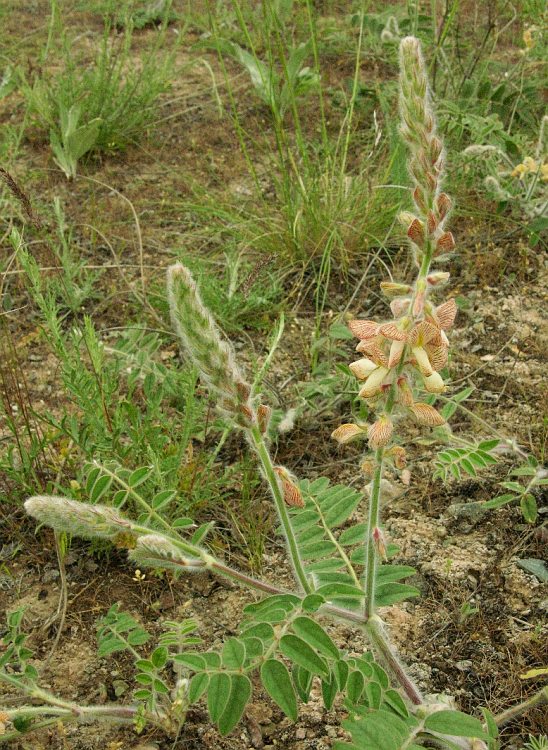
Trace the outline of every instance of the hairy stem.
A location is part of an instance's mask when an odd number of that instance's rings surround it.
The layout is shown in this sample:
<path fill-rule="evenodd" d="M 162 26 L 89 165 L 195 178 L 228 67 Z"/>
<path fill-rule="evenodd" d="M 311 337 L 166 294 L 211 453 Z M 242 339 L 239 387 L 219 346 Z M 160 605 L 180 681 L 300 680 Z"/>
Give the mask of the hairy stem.
<path fill-rule="evenodd" d="M 215 560 L 209 566 L 212 571 L 224 577 L 245 585 L 246 587 L 272 595 L 285 594 L 290 594 L 291 592 L 279 587 L 263 581 L 256 579 Z M 322 612 L 344 620 L 364 624 L 365 620 L 364 616 L 356 612 L 332 605 L 323 605 Z"/>
<path fill-rule="evenodd" d="M 494 716 L 494 722 L 500 727 L 517 718 L 529 710 L 538 706 L 548 703 L 548 686 L 546 686 L 541 690 L 530 698 Z"/>
<path fill-rule="evenodd" d="M 264 439 L 257 424 L 246 431 L 259 460 L 265 479 L 269 486 L 272 494 L 287 543 L 288 550 L 296 577 L 302 589 L 308 594 L 312 590 L 301 559 L 296 538 L 290 520 L 274 468 L 270 454 L 265 444 Z"/>
<path fill-rule="evenodd" d="M 380 504 L 381 484 L 383 469 L 384 448 L 380 448 L 376 451 L 375 458 L 376 464 L 369 500 L 369 510 L 366 534 L 366 553 L 365 580 L 364 584 L 365 594 L 365 599 L 364 614 L 367 619 L 373 616 L 375 609 L 375 590 L 377 563 L 378 554 L 374 544 L 373 535 L 375 528 L 378 528 L 380 516 Z"/>
<path fill-rule="evenodd" d="M 409 699 L 416 706 L 421 705 L 423 701 L 422 695 L 411 679 L 408 676 L 399 661 L 392 646 L 389 641 L 383 629 L 383 624 L 381 619 L 377 615 L 373 615 L 364 627 L 365 631 L 374 647 L 381 655 L 392 673 L 399 683 Z"/>

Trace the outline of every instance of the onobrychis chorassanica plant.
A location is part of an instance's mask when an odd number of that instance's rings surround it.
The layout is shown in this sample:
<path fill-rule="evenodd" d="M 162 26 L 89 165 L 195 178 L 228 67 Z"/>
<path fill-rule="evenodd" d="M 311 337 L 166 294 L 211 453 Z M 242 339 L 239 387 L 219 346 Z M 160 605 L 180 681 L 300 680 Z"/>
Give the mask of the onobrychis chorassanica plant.
<path fill-rule="evenodd" d="M 128 549 L 129 557 L 139 565 L 181 572 L 206 570 L 244 585 L 264 597 L 246 606 L 236 636 L 227 637 L 220 649 L 206 649 L 193 634 L 196 622 L 164 623 L 166 632 L 152 651 L 145 647 L 151 636 L 132 616 L 113 606 L 98 625 L 99 654 L 103 655 L 126 649 L 134 658 L 138 686 L 129 705 L 82 706 L 58 698 L 43 688 L 20 629 L 23 617 L 12 613 L 0 662 L 0 680 L 27 695 L 28 704 L 7 708 L 0 715 L 8 740 L 27 730 L 61 721 L 133 722 L 138 730 L 149 724 L 175 737 L 191 705 L 205 698 L 210 717 L 223 735 L 235 728 L 259 683 L 275 703 L 292 721 L 298 717 L 298 701 L 307 702 L 314 685 L 319 687 L 327 710 L 338 700 L 351 742 L 334 742 L 334 750 L 412 750 L 432 746 L 455 750 L 497 750 L 498 726 L 548 698 L 548 689 L 496 717 L 483 708 L 483 721 L 454 709 L 449 699 L 424 697 L 400 662 L 378 610 L 419 593 L 415 588 L 402 582 L 414 569 L 388 562 L 394 549 L 385 542 L 379 519 L 383 470 L 389 461 L 401 469 L 406 455 L 394 437 L 397 420 L 410 416 L 426 427 L 443 424 L 439 411 L 416 395 L 425 390 L 431 397 L 445 388 L 439 371 L 446 364 L 448 345 L 445 331 L 452 325 L 456 309 L 452 299 L 435 306 L 430 297 L 449 275 L 430 269 L 433 261 L 454 248 L 453 237 L 445 228 L 451 201 L 441 190 L 443 150 L 437 135 L 419 43 L 411 36 L 401 42 L 401 94 L 402 134 L 408 145 L 416 213 L 403 215 L 418 270 L 414 284 L 383 283 L 383 290 L 392 297 L 390 322 L 354 321 L 349 325 L 360 340 L 358 348 L 363 357 L 351 367 L 363 384 L 360 394 L 378 415 L 373 425 L 343 425 L 333 434 L 341 443 L 364 434 L 374 454 L 365 461 L 371 480 L 366 495 L 369 509 L 367 522 L 355 523 L 350 520 L 365 498 L 354 489 L 322 478 L 300 482 L 284 467 L 274 465 L 266 439 L 270 412 L 238 367 L 231 345 L 222 338 L 186 267 L 177 264 L 168 270 L 168 295 L 173 320 L 187 355 L 206 382 L 226 418 L 245 435 L 272 496 L 297 584 L 293 591 L 251 577 L 225 564 L 205 545 L 210 523 L 194 529 L 192 519 L 166 520 L 161 511 L 166 498 L 147 500 L 139 488 L 141 473 L 117 480 L 124 488 L 109 496 L 111 478 L 96 466 L 89 491 L 92 505 L 61 497 L 33 497 L 26 502 L 26 510 L 43 524 L 84 537 L 101 537 Z M 367 635 L 372 648 L 363 652 L 353 643 L 340 648 L 328 620 L 342 621 Z M 130 505 L 139 512 L 135 520 L 123 515 L 119 505 Z"/>

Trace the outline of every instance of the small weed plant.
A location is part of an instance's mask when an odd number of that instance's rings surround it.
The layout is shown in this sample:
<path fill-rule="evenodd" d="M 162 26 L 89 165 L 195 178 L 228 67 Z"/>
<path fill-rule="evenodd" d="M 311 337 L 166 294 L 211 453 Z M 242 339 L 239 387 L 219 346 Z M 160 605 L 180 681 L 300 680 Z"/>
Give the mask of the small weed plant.
<path fill-rule="evenodd" d="M 262 16 L 243 12 L 251 6 L 233 0 L 234 21 L 242 35 L 241 44 L 227 38 L 227 28 L 212 14 L 208 39 L 200 45 L 217 50 L 224 76 L 236 135 L 249 172 L 250 200 L 205 201 L 200 195 L 200 211 L 207 214 L 209 231 L 220 226 L 237 242 L 312 270 L 318 316 L 323 310 L 327 287 L 332 276 L 346 272 L 351 261 L 364 255 L 372 244 L 381 244 L 394 221 L 402 196 L 393 184 L 392 164 L 379 171 L 371 158 L 356 160 L 357 130 L 368 145 L 360 144 L 360 153 L 380 150 L 381 130 L 377 119 L 367 133 L 357 127 L 356 101 L 358 97 L 361 59 L 363 52 L 363 28 L 357 36 L 350 90 L 343 94 L 344 102 L 335 111 L 331 103 L 332 92 L 322 79 L 327 77 L 320 64 L 317 19 L 311 1 L 300 4 L 268 1 L 261 5 Z M 260 142 L 253 136 L 236 104 L 233 81 L 226 68 L 226 59 L 236 60 L 245 70 L 252 84 L 253 96 L 268 116 L 267 138 Z"/>
<path fill-rule="evenodd" d="M 115 152 L 139 140 L 157 116 L 158 97 L 170 87 L 168 83 L 174 62 L 173 53 L 164 51 L 167 29 L 160 30 L 152 47 L 141 60 L 135 61 L 132 50 L 133 28 L 130 23 L 120 35 L 113 34 L 110 22 L 106 21 L 100 45 L 92 61 L 88 65 L 76 48 L 76 43 L 69 40 L 57 17 L 59 10 L 54 2 L 52 13 L 52 28 L 60 35 L 63 58 L 61 70 L 54 73 L 45 73 L 25 85 L 24 89 L 31 116 L 40 127 L 47 130 L 55 161 L 68 178 L 73 178 L 83 157 L 93 152 Z"/>
<path fill-rule="evenodd" d="M 75 536 L 103 539 L 128 550 L 129 558 L 139 566 L 185 573 L 204 570 L 236 582 L 259 596 L 244 608 L 237 632 L 216 649 L 207 649 L 198 638 L 196 621 L 164 622 L 164 633 L 153 646 L 146 628 L 114 604 L 96 625 L 100 656 L 126 650 L 134 659 L 136 687 L 132 703 L 85 706 L 60 698 L 41 686 L 22 627 L 22 611 L 10 614 L 0 662 L 0 680 L 26 696 L 27 703 L 2 710 L 3 740 L 11 740 L 32 729 L 57 722 L 98 720 L 132 724 L 139 730 L 149 725 L 176 737 L 191 705 L 205 700 L 211 720 L 225 736 L 235 729 L 259 684 L 286 716 L 297 721 L 300 703 L 306 703 L 318 685 L 327 711 L 338 701 L 348 717 L 342 721 L 349 740 L 334 742 L 334 750 L 413 750 L 431 746 L 452 750 L 497 750 L 500 725 L 548 699 L 548 689 L 495 717 L 484 707 L 476 717 L 459 711 L 448 697 L 423 695 L 399 659 L 381 615 L 381 609 L 420 593 L 404 581 L 414 570 L 391 562 L 394 551 L 380 524 L 384 471 L 404 469 L 406 458 L 400 427 L 409 419 L 426 429 L 444 427 L 445 417 L 432 403 L 445 389 L 442 373 L 447 364 L 450 330 L 457 311 L 454 299 L 434 300 L 450 275 L 435 266 L 454 249 L 455 241 L 447 226 L 452 201 L 442 189 L 444 154 L 430 102 L 427 79 L 418 41 L 410 36 L 400 42 L 400 87 L 401 133 L 408 149 L 415 211 L 401 215 L 417 271 L 413 283 L 382 282 L 382 290 L 390 300 L 391 320 L 352 320 L 348 328 L 357 339 L 360 358 L 349 367 L 361 384 L 359 394 L 373 416 L 367 423 L 342 424 L 332 435 L 341 444 L 364 439 L 370 448 L 360 468 L 367 475 L 367 517 L 355 523 L 355 513 L 362 506 L 363 492 L 322 478 L 299 481 L 286 467 L 274 463 L 267 439 L 271 410 L 238 365 L 232 346 L 221 336 L 187 268 L 179 263 L 168 270 L 167 289 L 173 324 L 185 350 L 225 419 L 246 438 L 273 499 L 295 581 L 292 590 L 249 576 L 216 557 L 207 541 L 213 525 L 195 526 L 191 518 L 166 513 L 174 497 L 168 492 L 146 494 L 147 469 L 113 472 L 98 464 L 91 469 L 84 489 L 87 503 L 60 496 L 35 496 L 26 501 L 27 512 L 43 524 Z M 337 643 L 329 621 L 343 622 L 366 635 L 371 647 L 364 652 Z M 489 446 L 479 446 L 475 461 L 488 455 Z"/>

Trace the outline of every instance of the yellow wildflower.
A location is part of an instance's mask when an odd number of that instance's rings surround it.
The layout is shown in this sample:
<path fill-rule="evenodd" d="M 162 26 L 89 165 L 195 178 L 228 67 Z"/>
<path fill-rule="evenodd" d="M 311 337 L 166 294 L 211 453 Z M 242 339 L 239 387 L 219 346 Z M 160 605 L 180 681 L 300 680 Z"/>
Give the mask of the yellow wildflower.
<path fill-rule="evenodd" d="M 537 172 L 538 168 L 538 165 L 536 161 L 531 157 L 525 157 L 523 161 L 523 163 L 525 166 L 528 172 L 531 173 Z"/>
<path fill-rule="evenodd" d="M 523 35 L 523 41 L 527 50 L 532 49 L 535 43 L 533 37 L 533 31 L 531 27 L 529 27 L 524 30 Z"/>
<path fill-rule="evenodd" d="M 517 165 L 512 172 L 511 176 L 520 178 L 520 180 L 523 179 L 524 175 L 531 173 L 536 173 L 539 167 L 536 161 L 531 157 L 528 156 L 523 159 L 523 162 Z"/>
<path fill-rule="evenodd" d="M 517 177 L 520 179 L 522 179 L 527 170 L 524 164 L 520 163 L 515 167 L 511 173 L 512 178 L 513 177 Z"/>

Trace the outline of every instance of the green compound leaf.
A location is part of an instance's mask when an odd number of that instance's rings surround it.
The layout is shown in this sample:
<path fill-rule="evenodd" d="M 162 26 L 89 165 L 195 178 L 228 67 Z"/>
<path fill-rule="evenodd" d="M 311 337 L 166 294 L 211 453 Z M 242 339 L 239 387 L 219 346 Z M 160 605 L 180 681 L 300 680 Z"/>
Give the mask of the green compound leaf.
<path fill-rule="evenodd" d="M 543 560 L 532 558 L 517 559 L 517 565 L 524 570 L 536 576 L 541 583 L 548 583 L 548 566 Z"/>
<path fill-rule="evenodd" d="M 293 621 L 292 626 L 294 633 L 305 641 L 311 647 L 327 658 L 338 659 L 340 655 L 339 650 L 330 637 L 320 625 L 310 618 L 303 616 L 297 618 Z"/>
<path fill-rule="evenodd" d="M 365 684 L 365 695 L 367 699 L 367 704 L 370 709 L 380 709 L 382 701 L 382 689 L 380 684 L 376 682 L 372 681 Z"/>
<path fill-rule="evenodd" d="M 333 668 L 333 672 L 337 681 L 339 691 L 343 691 L 346 685 L 349 673 L 349 666 L 347 662 L 342 659 L 338 660 Z"/>
<path fill-rule="evenodd" d="M 282 662 L 275 659 L 269 659 L 262 665 L 260 674 L 264 688 L 272 699 L 280 708 L 292 721 L 296 721 L 298 716 L 297 701 L 290 675 L 286 667 Z"/>
<path fill-rule="evenodd" d="M 164 509 L 177 496 L 177 492 L 174 490 L 164 490 L 157 493 L 152 500 L 152 506 L 155 510 Z M 173 524 L 174 528 L 180 528 L 193 524 L 192 519 L 178 519 L 176 523 Z M 190 520 L 190 523 L 184 523 Z"/>
<path fill-rule="evenodd" d="M 243 610 L 245 614 L 250 614 L 255 615 L 273 609 L 277 610 L 282 609 L 287 612 L 289 612 L 299 605 L 301 600 L 298 596 L 291 594 L 280 594 L 271 596 L 264 599 L 259 602 L 247 605 Z"/>
<path fill-rule="evenodd" d="M 128 646 L 135 646 L 142 645 L 147 642 L 150 636 L 145 630 L 130 614 L 120 611 L 118 604 L 114 604 L 109 610 L 106 615 L 98 620 L 97 625 L 98 656 L 106 656 L 116 652 L 128 649 Z"/>
<path fill-rule="evenodd" d="M 148 467 L 142 467 L 137 469 L 130 474 L 127 480 L 127 484 L 134 489 L 146 481 L 150 477 L 152 473 L 152 469 Z"/>
<path fill-rule="evenodd" d="M 265 649 L 265 645 L 261 639 L 254 637 L 249 638 L 245 637 L 241 639 L 241 641 L 245 647 L 246 659 L 251 660 L 262 656 Z"/>
<path fill-rule="evenodd" d="M 209 533 L 215 526 L 215 521 L 210 521 L 212 522 L 205 523 L 198 527 L 198 528 L 193 534 L 191 538 L 191 543 L 197 545 L 201 544 L 205 539 Z"/>
<path fill-rule="evenodd" d="M 501 495 L 489 500 L 484 503 L 484 508 L 491 509 L 495 509 L 516 500 L 516 494 L 504 493 L 506 494 Z"/>
<path fill-rule="evenodd" d="M 365 679 L 361 671 L 352 671 L 348 677 L 346 689 L 349 700 L 353 703 L 357 703 L 359 700 L 363 692 L 365 684 Z"/>
<path fill-rule="evenodd" d="M 162 669 L 167 662 L 168 658 L 168 651 L 166 647 L 160 646 L 154 650 L 150 658 L 152 663 L 156 669 Z"/>
<path fill-rule="evenodd" d="M 486 726 L 488 733 L 491 738 L 496 739 L 499 737 L 499 729 L 495 721 L 493 714 L 486 708 L 481 709 L 483 715 Z"/>
<path fill-rule="evenodd" d="M 166 684 L 161 680 L 159 679 L 154 679 L 152 684 L 153 684 L 154 689 L 159 693 L 168 695 L 170 691 Z"/>
<path fill-rule="evenodd" d="M 415 574 L 416 570 L 412 567 L 403 565 L 391 564 L 384 564 L 379 566 L 377 570 L 376 579 L 377 585 L 388 583 L 393 581 L 397 581 Z"/>
<path fill-rule="evenodd" d="M 533 495 L 528 492 L 521 497 L 520 501 L 520 505 L 523 516 L 526 522 L 530 524 L 534 524 L 536 522 L 538 514 L 537 504 L 535 499 Z"/>
<path fill-rule="evenodd" d="M 155 672 L 155 667 L 152 661 L 144 659 L 140 659 L 135 662 L 136 668 L 145 672 Z"/>
<path fill-rule="evenodd" d="M 241 632 L 241 637 L 248 639 L 249 638 L 257 638 L 266 643 L 268 643 L 274 639 L 275 635 L 273 627 L 268 623 L 258 623 L 244 628 Z"/>
<path fill-rule="evenodd" d="M 203 652 L 201 655 L 205 660 L 207 668 L 211 670 L 216 670 L 220 669 L 221 665 L 221 660 L 220 656 L 217 652 L 211 651 Z"/>
<path fill-rule="evenodd" d="M 367 528 L 367 523 L 359 523 L 342 532 L 339 537 L 339 543 L 346 547 L 364 542 Z"/>
<path fill-rule="evenodd" d="M 152 696 L 152 692 L 150 690 L 146 689 L 141 689 L 134 691 L 133 695 L 134 699 L 139 700 L 147 700 Z"/>
<path fill-rule="evenodd" d="M 199 653 L 191 652 L 176 654 L 173 658 L 174 662 L 181 664 L 195 671 L 199 671 L 204 669 L 208 666 L 204 655 Z"/>
<path fill-rule="evenodd" d="M 294 635 L 285 634 L 280 641 L 280 649 L 281 653 L 293 662 L 313 674 L 317 674 L 326 677 L 330 674 L 326 664 L 320 656 L 302 639 Z"/>
<path fill-rule="evenodd" d="M 309 699 L 313 675 L 305 669 L 294 663 L 292 670 L 292 677 L 295 688 L 300 699 L 305 703 L 307 703 Z"/>
<path fill-rule="evenodd" d="M 223 666 L 228 669 L 238 669 L 243 666 L 246 656 L 246 649 L 243 643 L 239 640 L 235 638 L 230 638 L 224 644 L 221 657 Z"/>
<path fill-rule="evenodd" d="M 96 504 L 108 490 L 110 488 L 112 481 L 112 477 L 100 474 L 100 469 L 97 468 L 89 475 L 87 485 L 86 485 L 91 503 Z"/>
<path fill-rule="evenodd" d="M 325 603 L 325 599 L 320 595 L 314 593 L 308 595 L 302 600 L 301 607 L 304 611 L 311 612 L 315 612 Z"/>
<path fill-rule="evenodd" d="M 240 721 L 246 706 L 252 694 L 252 687 L 251 682 L 246 675 L 239 675 L 238 674 L 230 676 L 230 690 L 226 704 L 218 723 L 220 733 L 224 736 L 228 735 Z"/>
<path fill-rule="evenodd" d="M 208 709 L 212 722 L 217 723 L 220 719 L 227 705 L 231 689 L 231 678 L 226 672 L 217 672 L 210 677 L 210 682 L 208 692 Z"/>
<path fill-rule="evenodd" d="M 483 728 L 482 723 L 477 719 L 459 711 L 451 710 L 443 710 L 430 715 L 425 719 L 424 726 L 428 731 L 437 733 L 481 739 L 489 739 Z"/>
<path fill-rule="evenodd" d="M 285 622 L 287 619 L 288 613 L 285 609 L 279 608 L 277 609 L 269 609 L 259 612 L 254 615 L 254 619 L 259 623 L 276 624 Z"/>
<path fill-rule="evenodd" d="M 380 710 L 354 721 L 348 720 L 343 722 L 343 727 L 350 731 L 354 744 L 362 750 L 400 750 L 405 741 L 410 739 L 414 728 L 411 724 L 417 724 L 409 720 L 406 722 L 391 712 Z"/>
<path fill-rule="evenodd" d="M 383 695 L 383 699 L 384 703 L 388 704 L 395 712 L 404 718 L 406 718 L 409 716 L 409 712 L 405 703 L 403 699 L 399 693 L 395 689 L 390 689 L 385 691 Z"/>
<path fill-rule="evenodd" d="M 390 605 L 408 598 L 419 596 L 420 592 L 417 588 L 408 584 L 404 584 L 395 582 L 384 584 L 376 587 L 376 606 L 381 607 Z"/>
<path fill-rule="evenodd" d="M 196 674 L 191 678 L 188 689 L 188 700 L 190 704 L 196 703 L 208 688 L 209 680 L 208 673 L 202 672 L 197 674 Z"/>
<path fill-rule="evenodd" d="M 333 599 L 338 597 L 351 598 L 363 598 L 364 594 L 363 590 L 353 585 L 342 583 L 328 583 L 318 588 L 317 592 L 327 599 Z"/>
<path fill-rule="evenodd" d="M 329 681 L 321 680 L 322 691 L 322 695 L 325 707 L 328 710 L 330 710 L 337 694 L 338 690 L 337 682 L 333 673 Z"/>

